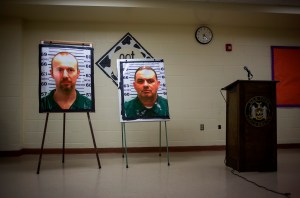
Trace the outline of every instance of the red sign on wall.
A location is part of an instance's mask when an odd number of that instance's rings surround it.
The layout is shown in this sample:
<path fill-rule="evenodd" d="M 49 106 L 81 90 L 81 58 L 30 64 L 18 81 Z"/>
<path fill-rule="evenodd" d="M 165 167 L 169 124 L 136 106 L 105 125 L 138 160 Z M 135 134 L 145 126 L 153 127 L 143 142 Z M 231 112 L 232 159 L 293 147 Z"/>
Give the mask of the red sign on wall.
<path fill-rule="evenodd" d="M 277 106 L 285 106 L 285 107 L 289 106 L 291 107 L 300 106 L 300 47 L 289 47 L 271 46 L 272 60 L 272 79 L 278 81 L 276 89 L 277 95 Z"/>

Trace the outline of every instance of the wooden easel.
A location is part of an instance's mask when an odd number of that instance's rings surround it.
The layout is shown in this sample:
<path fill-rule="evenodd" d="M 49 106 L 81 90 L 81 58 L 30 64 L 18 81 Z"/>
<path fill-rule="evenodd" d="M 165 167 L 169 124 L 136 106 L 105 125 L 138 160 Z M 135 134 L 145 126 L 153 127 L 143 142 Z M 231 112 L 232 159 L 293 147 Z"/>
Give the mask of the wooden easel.
<path fill-rule="evenodd" d="M 42 141 L 40 153 L 39 158 L 38 166 L 37 170 L 37 174 L 39 174 L 40 170 L 41 163 L 43 151 L 45 138 L 46 134 L 47 126 L 48 122 L 49 112 L 47 112 L 44 129 Z M 99 160 L 98 150 L 97 148 L 95 139 L 94 134 L 90 117 L 89 112 L 87 112 L 87 115 L 91 132 L 92 138 L 97 160 L 99 169 L 101 168 L 100 159 Z M 62 163 L 64 163 L 65 149 L 65 123 L 66 113 L 63 113 L 63 138 L 62 159 Z"/>
<path fill-rule="evenodd" d="M 128 161 L 127 150 L 126 135 L 125 122 L 121 122 L 122 136 L 122 143 L 123 155 L 122 155 L 124 158 L 124 152 L 125 154 L 126 164 L 126 168 L 128 168 Z M 167 159 L 168 165 L 169 167 L 170 165 L 169 154 L 168 141 L 167 128 L 166 121 L 164 121 L 165 125 L 166 142 Z M 161 130 L 162 126 L 161 125 L 162 121 L 160 121 L 159 124 L 159 148 L 160 146 L 159 152 L 159 156 L 161 156 L 162 149 L 161 144 Z"/>

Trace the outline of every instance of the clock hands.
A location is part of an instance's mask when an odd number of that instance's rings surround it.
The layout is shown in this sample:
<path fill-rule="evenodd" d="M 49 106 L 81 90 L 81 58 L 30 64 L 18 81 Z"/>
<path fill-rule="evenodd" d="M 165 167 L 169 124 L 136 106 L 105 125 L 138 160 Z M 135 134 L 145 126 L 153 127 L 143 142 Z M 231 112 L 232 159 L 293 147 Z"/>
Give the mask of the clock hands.
<path fill-rule="evenodd" d="M 206 26 L 202 26 L 200 27 L 196 30 L 195 35 L 197 41 L 202 44 L 207 44 L 212 40 L 213 34 L 211 30 L 207 27 Z"/>

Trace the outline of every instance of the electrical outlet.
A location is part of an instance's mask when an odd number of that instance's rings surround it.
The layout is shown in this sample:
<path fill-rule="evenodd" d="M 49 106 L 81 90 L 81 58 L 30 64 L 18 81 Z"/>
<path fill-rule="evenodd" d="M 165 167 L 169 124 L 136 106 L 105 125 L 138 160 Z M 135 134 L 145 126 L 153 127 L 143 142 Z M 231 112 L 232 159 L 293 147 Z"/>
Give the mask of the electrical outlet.
<path fill-rule="evenodd" d="M 203 131 L 204 129 L 204 124 L 200 124 L 200 130 Z"/>

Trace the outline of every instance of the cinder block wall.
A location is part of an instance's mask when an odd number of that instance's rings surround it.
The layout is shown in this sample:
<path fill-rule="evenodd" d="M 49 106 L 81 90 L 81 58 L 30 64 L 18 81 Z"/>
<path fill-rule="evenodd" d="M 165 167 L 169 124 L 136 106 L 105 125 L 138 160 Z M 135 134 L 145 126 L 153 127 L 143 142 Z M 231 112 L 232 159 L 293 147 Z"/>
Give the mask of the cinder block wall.
<path fill-rule="evenodd" d="M 2 61 L 1 66 L 1 84 L 3 92 L 0 96 L 1 102 L 1 115 L 0 150 L 13 150 L 23 148 L 40 148 L 46 115 L 38 113 L 38 67 L 38 45 L 41 40 L 59 40 L 92 42 L 94 47 L 94 58 L 95 62 L 113 46 L 122 37 L 129 31 L 155 58 L 164 58 L 171 120 L 167 122 L 169 139 L 169 146 L 184 146 L 225 145 L 226 112 L 225 103 L 220 93 L 221 88 L 238 79 L 247 80 L 247 75 L 242 67 L 246 65 L 250 68 L 254 76 L 254 80 L 271 80 L 271 45 L 294 46 L 300 46 L 300 31 L 287 31 L 280 28 L 230 27 L 215 25 L 210 26 L 214 33 L 213 41 L 207 45 L 201 45 L 195 40 L 194 35 L 197 25 L 112 24 L 92 22 L 88 23 L 78 22 L 37 22 L 5 21 L 0 23 L 6 29 L 1 29 L 1 40 L 4 45 L 1 50 Z M 95 65 L 94 71 L 96 112 L 90 114 L 98 147 L 107 148 L 121 147 L 121 125 L 119 121 L 118 89 L 107 76 Z M 66 148 L 89 148 L 93 146 L 86 113 L 67 113 L 66 128 Z M 126 123 L 127 141 L 127 147 L 154 147 L 159 145 L 159 123 L 155 122 Z M 299 122 L 300 112 L 299 108 L 278 108 L 278 143 L 300 143 Z M 45 147 L 50 148 L 61 148 L 63 125 L 63 113 L 51 113 L 49 119 Z M 233 47 L 233 52 L 225 52 L 225 43 L 231 43 Z M 204 124 L 205 130 L 200 132 L 200 124 Z M 218 130 L 218 124 L 223 127 Z"/>

